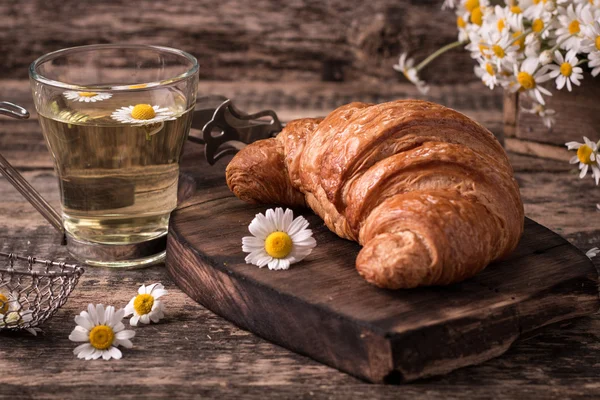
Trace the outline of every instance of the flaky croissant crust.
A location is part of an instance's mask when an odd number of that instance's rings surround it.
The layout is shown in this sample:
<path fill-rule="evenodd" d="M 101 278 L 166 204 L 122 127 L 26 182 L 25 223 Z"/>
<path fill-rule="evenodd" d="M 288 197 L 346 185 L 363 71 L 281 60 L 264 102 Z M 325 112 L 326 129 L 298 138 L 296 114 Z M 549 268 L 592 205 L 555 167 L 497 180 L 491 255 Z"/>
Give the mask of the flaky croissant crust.
<path fill-rule="evenodd" d="M 517 245 L 523 230 L 524 218 L 523 206 L 512 168 L 502 147 L 488 130 L 462 114 L 437 104 L 415 100 L 400 100 L 381 104 L 351 103 L 334 110 L 325 119 L 301 119 L 290 122 L 277 137 L 253 143 L 237 154 L 227 167 L 227 183 L 236 196 L 248 202 L 285 205 L 293 207 L 309 205 L 339 237 L 357 241 L 364 246 L 357 257 L 356 268 L 367 281 L 384 288 L 410 288 L 419 286 L 451 284 L 473 276 L 491 262 L 509 254 Z"/>

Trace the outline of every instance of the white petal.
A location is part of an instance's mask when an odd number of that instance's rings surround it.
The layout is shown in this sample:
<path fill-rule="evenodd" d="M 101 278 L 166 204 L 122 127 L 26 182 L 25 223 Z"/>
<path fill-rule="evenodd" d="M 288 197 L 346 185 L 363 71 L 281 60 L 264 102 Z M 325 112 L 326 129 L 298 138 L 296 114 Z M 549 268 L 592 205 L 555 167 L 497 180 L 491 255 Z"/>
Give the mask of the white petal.
<path fill-rule="evenodd" d="M 113 320 L 112 322 L 113 326 L 120 322 L 124 318 L 125 312 L 125 310 L 123 309 L 119 309 L 114 313 Z"/>
<path fill-rule="evenodd" d="M 146 294 L 146 288 L 144 284 L 143 284 L 139 287 L 138 292 L 138 294 Z"/>
<path fill-rule="evenodd" d="M 115 334 L 115 338 L 119 339 L 120 340 L 126 340 L 135 337 L 135 331 L 131 330 L 124 330 Z"/>
<path fill-rule="evenodd" d="M 140 318 L 138 315 L 134 315 L 130 320 L 130 325 L 133 326 L 137 326 Z"/>
<path fill-rule="evenodd" d="M 93 359 L 97 359 L 101 357 L 103 351 L 96 349 L 94 349 L 94 350 L 91 354 L 86 357 L 86 360 Z"/>
<path fill-rule="evenodd" d="M 134 313 L 134 309 L 133 306 L 135 298 L 134 296 L 126 306 L 124 310 L 125 312 L 124 316 L 128 316 Z"/>
<path fill-rule="evenodd" d="M 118 345 L 122 346 L 126 348 L 132 348 L 133 346 L 132 342 L 130 340 L 126 339 L 122 339 L 122 340 L 117 339 L 115 340 L 118 344 Z"/>
<path fill-rule="evenodd" d="M 577 155 L 576 155 L 572 157 L 569 162 L 571 164 L 575 164 L 580 161 L 579 160 Z"/>
<path fill-rule="evenodd" d="M 140 322 L 144 324 L 148 324 L 150 323 L 150 319 L 148 315 L 149 314 L 145 314 L 141 316 L 140 317 Z"/>
<path fill-rule="evenodd" d="M 312 231 L 309 229 L 305 229 L 291 236 L 291 238 L 294 243 L 301 242 L 311 237 L 312 237 Z"/>
<path fill-rule="evenodd" d="M 114 333 L 120 332 L 120 331 L 124 330 L 125 327 L 123 323 L 121 322 L 119 322 L 112 328 Z"/>
<path fill-rule="evenodd" d="M 290 266 L 290 261 L 286 258 L 284 259 L 280 259 L 279 262 L 279 269 L 282 270 L 288 270 Z"/>
<path fill-rule="evenodd" d="M 122 353 L 119 349 L 115 347 L 111 347 L 108 351 L 110 353 L 110 357 L 114 358 L 114 359 L 118 360 L 122 358 Z"/>
<path fill-rule="evenodd" d="M 111 349 L 116 347 L 110 347 L 112 348 L 102 352 L 102 357 L 104 360 L 108 360 L 112 357 L 111 353 Z"/>
<path fill-rule="evenodd" d="M 87 313 L 84 314 L 86 314 L 85 316 L 79 315 L 75 317 L 75 323 L 80 326 L 89 331 L 90 330 L 94 327 Z"/>
<path fill-rule="evenodd" d="M 97 304 L 96 307 L 96 311 L 98 324 L 103 324 L 106 322 L 104 318 L 105 317 L 105 313 L 104 305 L 102 304 Z"/>
<path fill-rule="evenodd" d="M 168 294 L 168 291 L 164 289 L 155 289 L 152 294 L 155 299 L 157 299 L 163 296 Z"/>
<path fill-rule="evenodd" d="M 94 326 L 97 325 L 98 325 L 98 319 L 96 311 L 96 307 L 92 304 L 89 304 L 88 307 L 88 312 L 90 320 Z"/>
<path fill-rule="evenodd" d="M 69 340 L 73 341 L 74 342 L 88 342 L 89 340 L 89 331 L 80 326 L 76 326 L 69 336 Z"/>
<path fill-rule="evenodd" d="M 588 166 L 589 165 L 585 164 L 584 165 L 579 176 L 580 179 L 584 178 L 588 171 Z"/>
<path fill-rule="evenodd" d="M 271 270 L 278 270 L 279 268 L 279 261 L 281 260 L 273 258 L 268 264 L 268 268 Z"/>
<path fill-rule="evenodd" d="M 289 232 L 290 225 L 292 224 L 294 218 L 293 217 L 293 211 L 290 209 L 286 209 L 283 215 L 281 225 L 281 231 L 285 232 Z"/>
<path fill-rule="evenodd" d="M 307 220 L 302 216 L 298 216 L 290 225 L 287 231 L 291 238 L 292 237 L 297 233 L 302 230 L 308 228 L 309 224 Z"/>
<path fill-rule="evenodd" d="M 284 231 L 283 226 L 283 220 L 284 212 L 282 208 L 280 207 L 276 207 L 274 215 L 273 220 L 277 231 Z"/>
<path fill-rule="evenodd" d="M 114 311 L 114 307 L 112 306 L 107 306 L 104 313 L 104 320 L 107 326 L 113 327 L 113 321 Z"/>
<path fill-rule="evenodd" d="M 83 358 L 94 349 L 93 348 L 90 343 L 85 343 L 76 347 L 73 351 L 74 354 L 78 356 L 78 358 Z"/>
<path fill-rule="evenodd" d="M 267 236 L 275 230 L 274 226 L 271 221 L 267 219 L 264 215 L 259 213 L 256 216 L 250 224 L 248 228 L 251 234 L 260 239 L 265 240 Z"/>

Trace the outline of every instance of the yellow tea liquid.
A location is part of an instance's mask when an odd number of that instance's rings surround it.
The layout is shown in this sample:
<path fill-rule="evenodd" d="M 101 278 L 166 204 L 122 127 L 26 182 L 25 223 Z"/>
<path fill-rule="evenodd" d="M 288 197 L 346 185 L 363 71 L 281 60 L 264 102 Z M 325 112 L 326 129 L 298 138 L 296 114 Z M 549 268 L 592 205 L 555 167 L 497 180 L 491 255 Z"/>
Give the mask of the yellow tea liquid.
<path fill-rule="evenodd" d="M 109 99 L 95 102 L 81 102 L 68 100 L 60 95 L 50 100 L 45 109 L 39 110 L 39 117 L 48 146 L 54 157 L 60 185 L 64 226 L 70 234 L 82 240 L 107 244 L 136 243 L 164 235 L 167 231 L 170 212 L 177 206 L 178 163 L 191 121 L 193 109 L 185 109 L 184 97 L 165 89 L 159 92 L 136 92 L 124 94 L 117 93 Z M 157 105 L 170 111 L 174 119 L 151 124 L 125 123 L 114 120 L 111 115 L 116 109 L 137 104 Z"/>

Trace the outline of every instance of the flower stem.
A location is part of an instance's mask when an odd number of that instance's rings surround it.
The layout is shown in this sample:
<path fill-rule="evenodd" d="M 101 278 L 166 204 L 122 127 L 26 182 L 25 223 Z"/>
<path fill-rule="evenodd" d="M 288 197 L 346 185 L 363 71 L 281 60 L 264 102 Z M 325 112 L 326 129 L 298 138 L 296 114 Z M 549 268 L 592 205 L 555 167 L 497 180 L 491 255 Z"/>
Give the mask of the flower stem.
<path fill-rule="evenodd" d="M 444 53 L 455 48 L 460 46 L 461 45 L 465 42 L 457 41 L 446 45 L 439 49 L 435 52 L 430 55 L 415 67 L 415 68 L 417 72 L 424 68 L 426 66 L 432 61 Z"/>
<path fill-rule="evenodd" d="M 549 50 L 553 53 L 564 43 L 573 36 L 576 34 L 571 34 L 560 42 L 559 42 L 551 49 Z"/>

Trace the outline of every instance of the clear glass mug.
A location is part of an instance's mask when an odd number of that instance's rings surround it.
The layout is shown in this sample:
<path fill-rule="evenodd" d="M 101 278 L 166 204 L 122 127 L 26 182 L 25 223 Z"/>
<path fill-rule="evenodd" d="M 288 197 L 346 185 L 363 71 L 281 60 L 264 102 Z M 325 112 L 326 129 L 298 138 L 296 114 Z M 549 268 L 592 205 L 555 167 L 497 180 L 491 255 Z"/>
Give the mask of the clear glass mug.
<path fill-rule="evenodd" d="M 150 265 L 164 258 L 164 247 L 170 213 L 176 207 L 180 156 L 190 128 L 198 84 L 198 63 L 192 55 L 176 49 L 142 45 L 91 45 L 60 50 L 40 57 L 30 67 L 30 79 L 35 105 L 46 142 L 53 157 L 60 188 L 63 224 L 67 238 L 68 249 L 75 258 L 90 265 L 125 267 Z"/>

